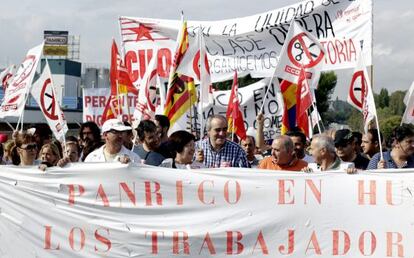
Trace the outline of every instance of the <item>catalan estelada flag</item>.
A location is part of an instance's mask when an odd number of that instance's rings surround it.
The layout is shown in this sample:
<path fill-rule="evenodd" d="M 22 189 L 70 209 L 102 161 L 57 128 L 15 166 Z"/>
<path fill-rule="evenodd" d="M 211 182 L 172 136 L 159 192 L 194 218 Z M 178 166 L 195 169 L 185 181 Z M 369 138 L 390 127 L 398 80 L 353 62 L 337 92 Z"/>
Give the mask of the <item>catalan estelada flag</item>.
<path fill-rule="evenodd" d="M 309 130 L 308 117 L 306 113 L 299 114 L 298 110 L 297 99 L 297 95 L 298 85 L 285 80 L 281 80 L 280 87 L 283 98 L 284 104 L 284 110 L 282 118 L 281 134 L 284 134 L 290 130 L 299 129 L 307 136 L 309 135 Z"/>
<path fill-rule="evenodd" d="M 238 98 L 238 84 L 237 71 L 235 71 L 231 92 L 229 100 L 227 109 L 226 116 L 228 123 L 228 131 L 232 133 L 235 133 L 240 139 L 244 140 L 246 137 L 246 130 L 244 125 L 244 121 L 242 113 L 240 110 L 240 104 Z"/>
<path fill-rule="evenodd" d="M 183 26 L 180 31 L 180 35 L 178 39 L 178 46 L 176 51 L 174 60 L 172 68 L 173 69 L 170 75 L 165 106 L 164 110 L 164 114 L 168 117 L 170 121 L 171 127 L 195 104 L 197 100 L 197 94 L 195 86 L 194 79 L 189 77 L 175 72 L 182 59 L 189 45 L 187 28 L 187 23 L 183 21 Z"/>

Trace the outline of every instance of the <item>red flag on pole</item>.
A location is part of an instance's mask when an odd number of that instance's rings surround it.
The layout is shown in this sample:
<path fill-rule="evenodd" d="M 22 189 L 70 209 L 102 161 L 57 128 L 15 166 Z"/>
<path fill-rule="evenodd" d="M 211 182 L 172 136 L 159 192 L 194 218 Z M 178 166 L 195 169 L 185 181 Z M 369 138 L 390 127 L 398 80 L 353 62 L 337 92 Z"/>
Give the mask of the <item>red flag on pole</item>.
<path fill-rule="evenodd" d="M 232 88 L 230 96 L 227 110 L 226 115 L 226 117 L 228 121 L 228 130 L 233 133 L 234 133 L 240 138 L 243 140 L 246 138 L 246 130 L 244 125 L 244 121 L 242 113 L 240 110 L 240 104 L 238 98 L 238 84 L 237 71 L 235 71 Z"/>

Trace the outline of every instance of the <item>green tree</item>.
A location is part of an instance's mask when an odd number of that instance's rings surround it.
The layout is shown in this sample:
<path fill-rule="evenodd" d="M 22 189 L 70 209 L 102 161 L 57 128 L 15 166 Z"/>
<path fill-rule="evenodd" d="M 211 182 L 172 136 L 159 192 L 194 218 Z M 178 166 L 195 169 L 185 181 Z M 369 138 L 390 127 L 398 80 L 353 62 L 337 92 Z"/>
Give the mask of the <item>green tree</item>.
<path fill-rule="evenodd" d="M 406 107 L 403 101 L 405 95 L 405 91 L 396 91 L 392 93 L 389 99 L 389 106 L 392 111 L 394 115 L 402 116 L 404 112 Z"/>
<path fill-rule="evenodd" d="M 382 133 L 385 140 L 388 141 L 391 137 L 392 131 L 395 127 L 400 125 L 401 120 L 401 116 L 395 115 L 391 116 L 390 116 L 385 119 L 381 119 L 379 122 L 381 130 Z"/>
<path fill-rule="evenodd" d="M 315 92 L 316 101 L 318 110 L 322 118 L 322 121 L 326 121 L 327 116 L 326 113 L 329 109 L 331 96 L 335 87 L 337 83 L 337 78 L 336 74 L 332 71 L 324 73 L 321 73 L 319 81 L 317 90 Z"/>
<path fill-rule="evenodd" d="M 352 131 L 357 131 L 361 132 L 364 130 L 363 115 L 361 112 L 354 108 L 352 108 L 352 110 L 348 119 L 347 122 Z"/>
<path fill-rule="evenodd" d="M 383 88 L 380 91 L 379 96 L 378 94 L 378 99 L 375 99 L 376 102 L 376 106 L 380 108 L 388 107 L 389 105 L 390 99 L 389 94 L 387 89 Z"/>

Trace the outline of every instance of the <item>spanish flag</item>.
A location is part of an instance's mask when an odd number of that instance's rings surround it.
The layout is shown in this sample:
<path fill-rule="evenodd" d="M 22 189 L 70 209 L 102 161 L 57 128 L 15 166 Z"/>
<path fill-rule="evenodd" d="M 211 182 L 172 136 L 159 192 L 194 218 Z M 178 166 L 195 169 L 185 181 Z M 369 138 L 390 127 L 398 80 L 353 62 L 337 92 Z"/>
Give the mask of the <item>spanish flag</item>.
<path fill-rule="evenodd" d="M 246 137 L 246 130 L 244 125 L 244 121 L 242 113 L 240 110 L 240 104 L 238 98 L 238 84 L 237 71 L 235 71 L 231 92 L 227 109 L 226 116 L 228 123 L 228 131 L 232 133 L 235 133 L 240 139 L 244 140 Z"/>
<path fill-rule="evenodd" d="M 183 21 L 183 26 L 180 31 L 180 35 L 178 39 L 178 46 L 176 51 L 172 69 L 169 80 L 167 92 L 166 102 L 164 110 L 164 114 L 168 117 L 170 121 L 171 127 L 196 103 L 197 99 L 197 94 L 195 86 L 194 79 L 190 77 L 180 74 L 176 72 L 177 68 L 181 62 L 185 53 L 187 50 L 189 45 L 187 27 L 187 23 Z"/>
<path fill-rule="evenodd" d="M 281 80 L 280 87 L 283 98 L 284 104 L 284 112 L 282 117 L 282 121 L 281 134 L 284 134 L 290 130 L 299 129 L 307 136 L 309 135 L 309 130 L 308 117 L 306 113 L 300 113 L 298 109 L 298 93 L 300 97 L 300 91 L 298 92 L 298 85 L 285 80 Z"/>

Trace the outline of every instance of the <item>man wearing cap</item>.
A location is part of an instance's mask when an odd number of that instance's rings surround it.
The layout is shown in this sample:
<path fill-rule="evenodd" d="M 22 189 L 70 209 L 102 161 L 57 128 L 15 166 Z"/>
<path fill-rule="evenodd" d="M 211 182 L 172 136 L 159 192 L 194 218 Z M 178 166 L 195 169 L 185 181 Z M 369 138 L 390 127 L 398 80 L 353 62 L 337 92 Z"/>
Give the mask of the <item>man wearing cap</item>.
<path fill-rule="evenodd" d="M 368 167 L 369 160 L 360 154 L 355 152 L 355 142 L 354 137 L 352 133 L 349 129 L 342 129 L 335 132 L 334 142 L 337 154 L 340 159 L 345 162 L 352 162 L 355 164 L 355 168 L 364 170 Z"/>
<path fill-rule="evenodd" d="M 131 162 L 140 164 L 141 160 L 139 156 L 123 146 L 123 132 L 133 129 L 129 126 L 125 126 L 122 122 L 117 119 L 109 119 L 103 124 L 102 129 L 102 134 L 105 141 L 104 145 L 98 149 L 92 152 L 86 157 L 85 162 L 116 162 L 127 163 Z"/>

